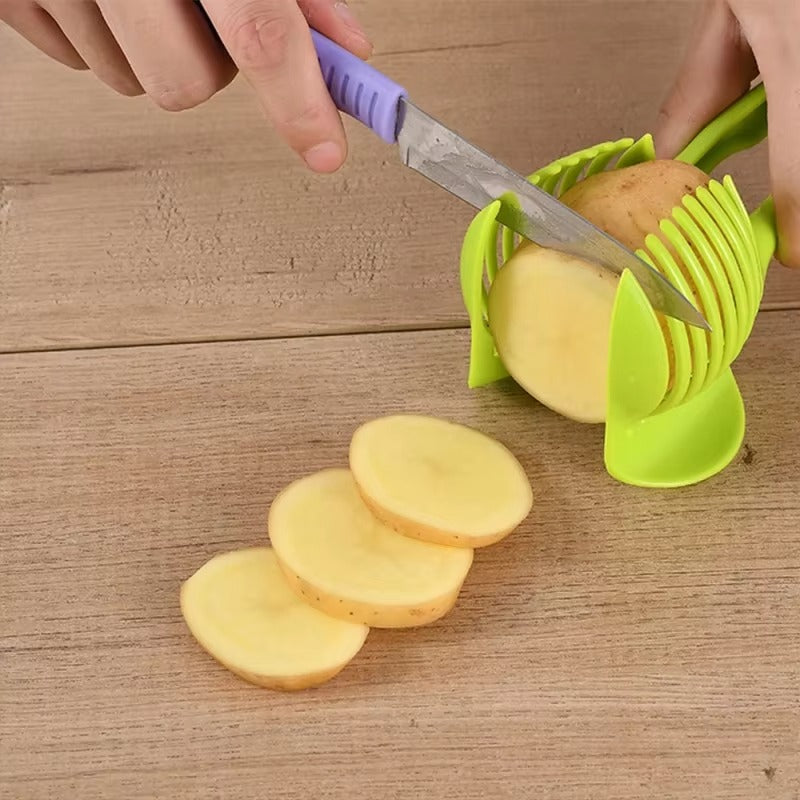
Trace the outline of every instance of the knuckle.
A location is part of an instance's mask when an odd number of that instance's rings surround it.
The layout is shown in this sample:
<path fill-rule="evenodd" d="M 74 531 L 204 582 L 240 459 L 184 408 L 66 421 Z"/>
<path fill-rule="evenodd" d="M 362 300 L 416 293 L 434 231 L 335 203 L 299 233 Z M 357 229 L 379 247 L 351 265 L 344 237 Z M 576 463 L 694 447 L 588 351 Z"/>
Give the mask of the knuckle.
<path fill-rule="evenodd" d="M 690 105 L 695 95 L 691 90 L 687 90 L 687 82 L 685 76 L 682 75 L 676 80 L 666 98 L 661 102 L 660 113 L 666 117 L 671 119 L 680 114 L 681 111 Z"/>
<path fill-rule="evenodd" d="M 290 111 L 282 114 L 278 113 L 275 126 L 282 135 L 289 139 L 309 139 L 316 133 L 324 131 L 328 123 L 328 111 L 321 103 L 310 102 L 299 109 Z"/>
<path fill-rule="evenodd" d="M 277 8 L 270 10 L 268 3 L 266 9 L 253 13 L 242 12 L 238 17 L 234 17 L 223 27 L 234 57 L 243 69 L 273 69 L 284 63 L 288 50 L 293 27 L 288 18 L 280 13 Z"/>

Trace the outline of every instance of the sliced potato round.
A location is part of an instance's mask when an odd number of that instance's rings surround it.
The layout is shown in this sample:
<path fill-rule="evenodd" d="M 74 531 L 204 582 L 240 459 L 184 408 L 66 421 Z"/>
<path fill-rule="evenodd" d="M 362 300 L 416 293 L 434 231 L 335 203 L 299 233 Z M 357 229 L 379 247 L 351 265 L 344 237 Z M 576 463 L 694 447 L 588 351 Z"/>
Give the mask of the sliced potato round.
<path fill-rule="evenodd" d="M 369 629 L 366 625 L 333 618 L 304 602 L 290 588 L 271 548 L 258 547 L 217 555 L 197 570 L 181 587 L 180 602 L 182 613 L 192 635 L 207 652 L 235 674 L 257 685 L 280 690 L 298 690 L 322 684 L 337 675 L 358 653 L 365 642 Z"/>
<path fill-rule="evenodd" d="M 618 277 L 599 266 L 556 251 L 528 245 L 514 253 L 498 272 L 490 289 L 488 301 L 488 321 L 498 353 L 510 375 L 531 395 L 559 414 L 583 423 L 599 423 L 605 421 L 610 328 Z"/>
<path fill-rule="evenodd" d="M 473 559 L 473 551 L 419 541 L 397 534 L 374 516 L 361 497 L 351 472 L 347 469 L 328 469 L 297 480 L 280 493 L 270 508 L 268 524 L 270 540 L 289 583 L 306 601 L 325 613 L 382 628 L 412 627 L 429 623 L 442 617 L 454 606 Z"/>
<path fill-rule="evenodd" d="M 399 533 L 425 541 L 457 547 L 477 548 L 496 543 L 516 528 L 530 512 L 533 500 L 530 483 L 519 461 L 505 446 L 477 430 L 442 419 L 412 415 L 396 415 L 372 420 L 361 426 L 352 437 L 349 455 L 350 468 L 364 500 L 376 516 Z"/>

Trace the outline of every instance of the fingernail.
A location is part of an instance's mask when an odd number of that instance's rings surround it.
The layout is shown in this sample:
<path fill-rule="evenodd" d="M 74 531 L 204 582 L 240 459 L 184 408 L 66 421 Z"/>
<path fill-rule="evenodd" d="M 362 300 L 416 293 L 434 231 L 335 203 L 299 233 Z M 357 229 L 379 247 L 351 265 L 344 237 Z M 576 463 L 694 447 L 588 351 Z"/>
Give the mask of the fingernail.
<path fill-rule="evenodd" d="M 312 147 L 303 154 L 303 158 L 310 169 L 316 172 L 327 173 L 337 170 L 341 165 L 343 155 L 341 147 L 333 142 L 324 142 Z"/>
<path fill-rule="evenodd" d="M 368 40 L 365 32 L 357 18 L 345 0 L 340 0 L 334 4 L 334 10 L 347 27 L 361 38 L 368 43 Z"/>

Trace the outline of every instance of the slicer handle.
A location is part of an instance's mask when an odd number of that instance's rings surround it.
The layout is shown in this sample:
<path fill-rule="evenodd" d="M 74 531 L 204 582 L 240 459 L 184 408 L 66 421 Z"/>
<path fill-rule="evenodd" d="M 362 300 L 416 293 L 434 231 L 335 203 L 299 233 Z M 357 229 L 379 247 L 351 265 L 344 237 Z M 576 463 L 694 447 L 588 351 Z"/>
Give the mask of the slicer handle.
<path fill-rule="evenodd" d="M 766 90 L 764 84 L 759 83 L 731 105 L 704 127 L 676 158 L 681 161 L 694 165 L 706 172 L 711 172 L 730 156 L 755 146 L 768 136 L 768 122 Z"/>
<path fill-rule="evenodd" d="M 363 123 L 389 144 L 396 142 L 400 99 L 407 96 L 407 91 L 361 59 L 313 29 L 311 34 L 315 46 L 325 83 L 338 109 Z"/>

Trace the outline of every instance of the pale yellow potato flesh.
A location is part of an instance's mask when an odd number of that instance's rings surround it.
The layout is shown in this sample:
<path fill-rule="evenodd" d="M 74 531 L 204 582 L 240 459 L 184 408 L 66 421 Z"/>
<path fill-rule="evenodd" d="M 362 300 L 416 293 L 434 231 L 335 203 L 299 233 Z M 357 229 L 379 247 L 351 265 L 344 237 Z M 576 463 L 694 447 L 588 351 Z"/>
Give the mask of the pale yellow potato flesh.
<path fill-rule="evenodd" d="M 599 172 L 581 180 L 560 196 L 561 201 L 598 227 L 611 235 L 632 251 L 644 248 L 647 237 L 652 234 L 658 236 L 671 254 L 689 286 L 688 299 L 692 300 L 703 314 L 707 314 L 702 298 L 688 269 L 679 254 L 660 229 L 661 221 L 671 218 L 674 208 L 681 206 L 683 198 L 709 183 L 709 176 L 695 166 L 675 160 L 657 159 L 626 167 Z M 667 318 L 661 312 L 655 312 L 667 346 L 670 369 L 670 387 L 674 376 L 674 348 Z M 530 247 L 531 243 L 524 239 L 519 246 L 520 250 Z"/>
<path fill-rule="evenodd" d="M 505 446 L 486 435 L 469 427 L 433 417 L 412 415 L 395 415 L 369 421 L 360 427 L 352 437 L 349 455 L 350 468 L 364 500 L 376 516 L 399 533 L 422 540 L 457 547 L 477 548 L 496 543 L 513 531 L 529 515 L 533 500 L 531 487 L 526 474 L 518 460 Z"/>
<path fill-rule="evenodd" d="M 607 376 L 611 319 L 618 280 L 616 275 L 594 264 L 554 251 L 529 245 L 516 251 L 497 273 L 490 289 L 488 301 L 488 320 L 498 353 L 508 372 L 521 387 L 547 407 L 568 418 L 585 423 L 605 422 L 607 402 Z"/>
<path fill-rule="evenodd" d="M 288 691 L 317 686 L 335 677 L 358 653 L 366 640 L 369 629 L 366 625 L 333 618 L 305 603 L 290 587 L 271 548 L 259 547 L 234 551 L 216 556 L 199 568 L 181 587 L 180 602 L 182 613 L 192 635 L 209 654 L 231 671 L 247 681 L 263 687 Z"/>
<path fill-rule="evenodd" d="M 329 615 L 382 628 L 404 628 L 427 624 L 440 618 L 452 609 L 473 562 L 473 550 L 423 542 L 398 534 L 375 517 L 362 499 L 350 470 L 335 468 L 321 471 L 295 481 L 281 492 L 271 506 L 268 519 L 269 537 L 285 575 L 296 592 L 312 605 Z"/>

